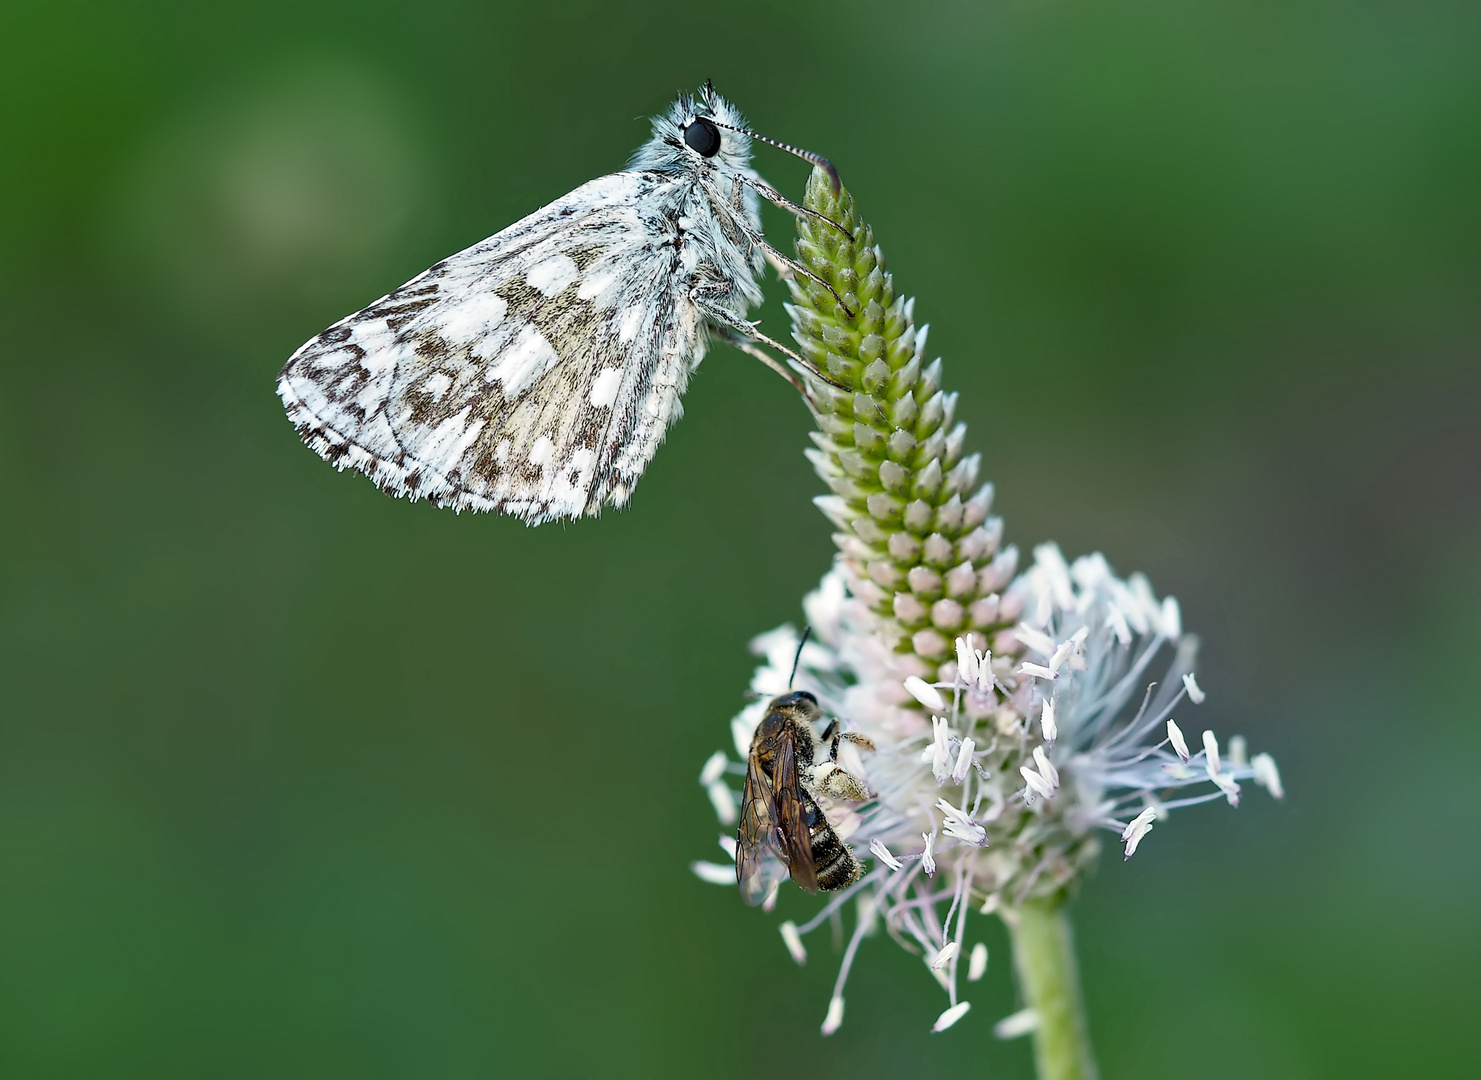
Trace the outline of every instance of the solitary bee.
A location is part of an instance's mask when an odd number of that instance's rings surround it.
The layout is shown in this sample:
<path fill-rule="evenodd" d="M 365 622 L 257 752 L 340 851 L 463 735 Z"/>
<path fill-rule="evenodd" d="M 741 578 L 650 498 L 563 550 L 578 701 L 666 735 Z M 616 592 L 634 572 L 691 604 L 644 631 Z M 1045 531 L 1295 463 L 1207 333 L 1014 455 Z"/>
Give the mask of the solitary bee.
<path fill-rule="evenodd" d="M 837 765 L 839 745 L 846 741 L 872 751 L 873 743 L 862 735 L 842 731 L 836 718 L 818 727 L 823 717 L 815 696 L 802 690 L 775 697 L 755 733 L 749 756 L 737 841 L 737 879 L 743 899 L 750 905 L 761 904 L 787 874 L 808 893 L 841 889 L 858 880 L 863 871 L 851 848 L 838 837 L 815 798 L 819 795 L 859 802 L 870 796 L 863 782 Z"/>

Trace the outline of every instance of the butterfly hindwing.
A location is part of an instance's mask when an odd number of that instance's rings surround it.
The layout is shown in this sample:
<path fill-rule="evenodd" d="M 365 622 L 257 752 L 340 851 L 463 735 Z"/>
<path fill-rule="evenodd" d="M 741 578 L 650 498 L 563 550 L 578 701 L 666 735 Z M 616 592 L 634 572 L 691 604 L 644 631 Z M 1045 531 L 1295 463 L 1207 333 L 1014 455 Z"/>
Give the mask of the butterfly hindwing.
<path fill-rule="evenodd" d="M 492 237 L 442 262 L 377 302 L 336 324 L 297 351 L 281 373 L 278 391 L 306 442 L 329 461 L 363 471 L 388 491 L 453 507 L 515 514 L 531 523 L 598 512 L 603 505 L 622 505 L 680 409 L 679 398 L 704 348 L 702 322 L 686 294 L 671 215 L 652 212 L 664 206 L 666 180 L 655 173 L 624 172 L 594 180 Z"/>

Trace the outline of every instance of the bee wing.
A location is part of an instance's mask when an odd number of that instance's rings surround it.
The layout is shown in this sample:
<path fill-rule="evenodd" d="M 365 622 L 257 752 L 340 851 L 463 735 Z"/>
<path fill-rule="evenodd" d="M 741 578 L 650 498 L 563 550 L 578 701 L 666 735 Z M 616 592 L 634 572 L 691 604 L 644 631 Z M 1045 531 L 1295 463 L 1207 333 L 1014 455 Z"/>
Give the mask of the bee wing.
<path fill-rule="evenodd" d="M 776 827 L 783 858 L 786 862 L 792 878 L 799 886 L 810 893 L 817 893 L 818 887 L 809 832 L 803 817 L 804 806 L 797 769 L 794 737 L 788 735 L 781 739 L 773 772 L 773 785 Z"/>
<path fill-rule="evenodd" d="M 679 410 L 679 398 L 704 346 L 700 320 L 687 303 L 680 309 L 683 280 L 666 207 L 674 181 L 652 172 L 628 171 L 593 180 L 521 221 L 437 265 L 365 309 L 345 318 L 295 351 L 280 375 L 278 393 L 305 442 L 329 462 L 362 470 L 386 491 L 451 507 L 514 514 L 531 523 L 598 513 L 604 505 L 623 505 Z"/>
<path fill-rule="evenodd" d="M 753 751 L 749 759 L 738 828 L 736 865 L 738 886 L 746 903 L 753 906 L 762 903 L 777 884 L 787 876 L 787 870 L 778 842 L 776 827 L 776 807 L 771 785 Z"/>

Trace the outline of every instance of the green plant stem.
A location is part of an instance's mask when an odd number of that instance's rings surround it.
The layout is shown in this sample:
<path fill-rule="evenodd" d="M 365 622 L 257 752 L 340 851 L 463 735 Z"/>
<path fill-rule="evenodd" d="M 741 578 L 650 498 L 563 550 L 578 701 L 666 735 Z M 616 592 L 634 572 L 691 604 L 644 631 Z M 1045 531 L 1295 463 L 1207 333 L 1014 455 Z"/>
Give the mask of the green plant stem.
<path fill-rule="evenodd" d="M 1060 899 L 1031 900 L 1004 916 L 1012 938 L 1015 968 L 1026 1004 L 1037 1012 L 1040 1020 L 1033 1034 L 1038 1080 L 1094 1080 L 1099 1075 L 1091 1050 L 1083 1000 L 1080 991 L 1071 924 Z"/>

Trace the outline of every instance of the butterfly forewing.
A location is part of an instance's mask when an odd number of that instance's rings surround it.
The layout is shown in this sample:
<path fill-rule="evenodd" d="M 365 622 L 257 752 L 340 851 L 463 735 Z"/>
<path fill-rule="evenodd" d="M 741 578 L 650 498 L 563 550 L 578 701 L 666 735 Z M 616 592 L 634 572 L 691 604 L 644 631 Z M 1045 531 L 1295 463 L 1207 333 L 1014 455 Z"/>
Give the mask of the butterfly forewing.
<path fill-rule="evenodd" d="M 668 215 L 647 212 L 664 203 L 666 179 L 654 173 L 624 172 L 592 181 L 516 224 L 441 263 L 307 343 L 289 359 L 278 390 L 306 442 L 328 460 L 362 470 L 388 491 L 461 509 L 494 510 L 537 521 L 595 513 L 604 505 L 623 504 L 679 410 L 679 397 L 704 348 L 699 318 L 681 308 L 680 265 Z"/>

